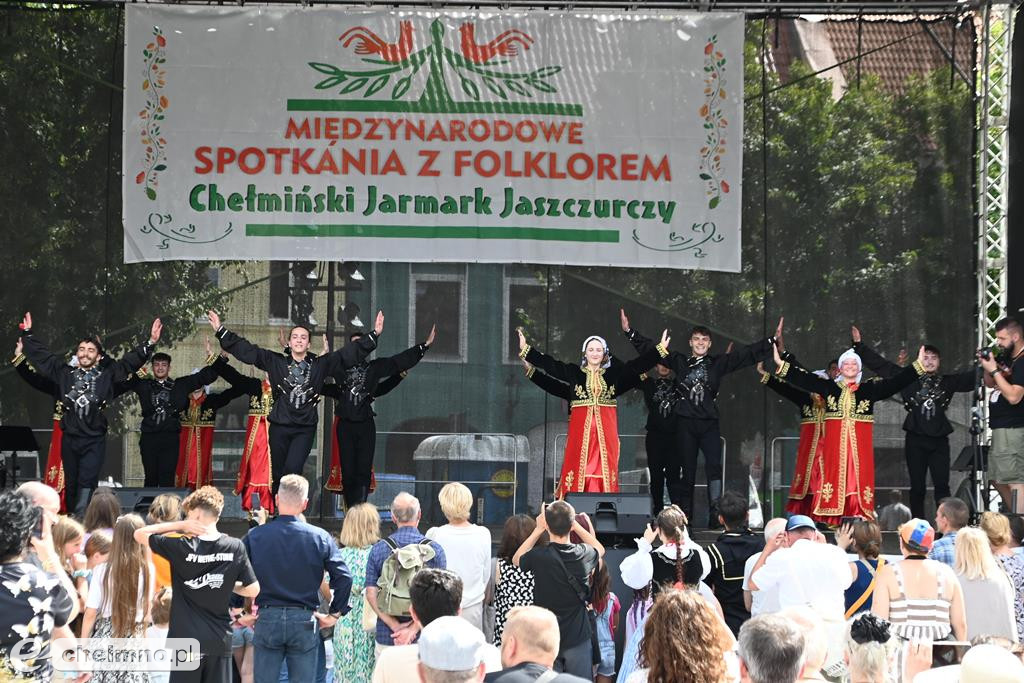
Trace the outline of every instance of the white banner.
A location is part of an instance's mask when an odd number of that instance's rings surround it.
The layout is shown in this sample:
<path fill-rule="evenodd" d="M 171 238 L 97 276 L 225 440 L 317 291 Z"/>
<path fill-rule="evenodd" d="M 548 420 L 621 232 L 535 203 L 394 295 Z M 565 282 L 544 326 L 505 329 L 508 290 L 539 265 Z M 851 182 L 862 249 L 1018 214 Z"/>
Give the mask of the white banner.
<path fill-rule="evenodd" d="M 714 269 L 736 272 L 740 269 L 743 17 L 725 14 L 592 15 L 538 12 L 427 12 L 288 7 L 175 7 L 129 4 L 126 9 L 123 187 L 126 262 L 231 259 L 506 262 Z"/>

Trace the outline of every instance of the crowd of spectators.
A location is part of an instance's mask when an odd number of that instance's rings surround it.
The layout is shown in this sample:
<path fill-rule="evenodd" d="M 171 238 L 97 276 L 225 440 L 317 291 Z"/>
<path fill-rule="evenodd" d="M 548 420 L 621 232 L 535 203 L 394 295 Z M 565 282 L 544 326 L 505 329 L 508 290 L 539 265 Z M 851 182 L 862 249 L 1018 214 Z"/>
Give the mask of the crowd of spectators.
<path fill-rule="evenodd" d="M 261 510 L 242 539 L 217 530 L 224 500 L 218 489 L 204 486 L 182 500 L 167 493 L 154 500 L 146 519 L 121 512 L 114 495 L 98 491 L 81 522 L 60 515 L 57 493 L 37 481 L 0 495 L 0 678 L 161 683 L 463 682 L 782 683 L 829 681 L 917 683 L 1024 681 L 1024 563 L 1021 520 L 988 511 L 971 527 L 966 504 L 954 497 L 940 502 L 934 524 L 915 518 L 898 525 L 899 556 L 883 555 L 880 524 L 866 519 L 843 525 L 831 543 L 811 519 L 800 515 L 769 520 L 761 534 L 748 528 L 746 498 L 726 491 L 717 508 L 723 532 L 707 547 L 694 542 L 682 510 L 668 505 L 645 529 L 628 555 L 607 553 L 589 518 L 563 500 L 544 505 L 537 516 L 516 515 L 506 520 L 493 557 L 491 532 L 471 522 L 473 495 L 464 484 L 448 483 L 437 496 L 447 524 L 423 530 L 420 500 L 403 491 L 390 504 L 391 534 L 382 534 L 380 512 L 367 502 L 348 509 L 337 538 L 304 520 L 310 485 L 301 475 L 287 475 L 280 482 L 273 519 Z M 171 671 L 147 669 L 55 671 L 51 650 L 56 638 L 137 639 L 160 648 L 166 639 L 194 638 L 201 653 L 191 668 Z M 632 595 L 611 590 L 620 581 Z"/>

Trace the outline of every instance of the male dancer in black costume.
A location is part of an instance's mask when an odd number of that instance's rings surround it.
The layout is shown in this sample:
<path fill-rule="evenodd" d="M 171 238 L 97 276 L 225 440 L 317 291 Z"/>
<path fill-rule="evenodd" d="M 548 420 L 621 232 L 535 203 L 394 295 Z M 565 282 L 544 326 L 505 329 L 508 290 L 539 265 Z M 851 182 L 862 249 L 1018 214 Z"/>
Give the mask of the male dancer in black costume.
<path fill-rule="evenodd" d="M 676 387 L 679 397 L 674 406 L 675 413 L 679 416 L 673 458 L 666 465 L 666 478 L 669 482 L 669 494 L 673 504 L 678 505 L 689 519 L 693 521 L 693 495 L 696 478 L 698 451 L 704 454 L 708 487 L 709 527 L 718 528 L 717 501 L 722 492 L 722 454 L 718 409 L 716 400 L 722 378 L 727 374 L 765 359 L 772 353 L 773 336 L 724 354 L 712 355 L 710 330 L 702 325 L 692 328 L 689 341 L 690 355 L 672 350 L 662 362 L 674 370 Z M 620 319 L 622 330 L 638 352 L 643 353 L 653 347 L 654 342 L 632 329 L 625 311 L 620 310 Z M 681 469 L 681 479 L 674 496 L 670 471 Z"/>
<path fill-rule="evenodd" d="M 189 393 L 215 381 L 218 375 L 214 364 L 226 362 L 219 358 L 196 373 L 175 379 L 170 377 L 171 356 L 163 352 L 153 354 L 151 361 L 152 377 L 140 371 L 126 381 L 126 388 L 138 395 L 141 410 L 140 439 L 139 443 L 144 473 L 144 487 L 175 487 L 175 470 L 179 456 L 181 426 L 178 414 L 188 406 Z"/>
<path fill-rule="evenodd" d="M 911 484 L 909 498 L 911 512 L 915 518 L 926 519 L 924 506 L 927 488 L 927 477 L 930 470 L 934 489 L 935 504 L 950 496 L 950 459 L 949 436 L 954 430 L 946 415 L 946 411 L 955 393 L 974 391 L 976 384 L 976 373 L 974 369 L 952 374 L 939 375 L 940 358 L 939 349 L 925 344 L 922 364 L 926 373 L 915 382 L 901 391 L 900 395 L 907 413 L 903 426 L 905 433 L 905 456 Z M 854 326 L 851 331 L 854 350 L 859 354 L 865 366 L 883 378 L 889 378 L 902 371 L 903 367 L 884 358 L 862 340 L 860 330 Z"/>
<path fill-rule="evenodd" d="M 639 387 L 643 393 L 648 412 L 645 442 L 649 474 L 649 490 L 651 498 L 652 516 L 657 516 L 664 507 L 664 495 L 667 483 L 670 499 L 674 501 L 682 498 L 680 468 L 669 466 L 673 459 L 680 419 L 674 408 L 680 397 L 677 384 L 668 365 L 659 362 L 652 371 L 641 375 Z"/>
<path fill-rule="evenodd" d="M 209 320 L 223 349 L 244 363 L 253 365 L 267 372 L 273 391 L 274 403 L 269 418 L 271 427 L 269 437 L 274 495 L 282 477 L 287 474 L 301 474 L 315 438 L 318 417 L 317 406 L 326 377 L 362 362 L 376 347 L 377 340 L 383 329 L 384 313 L 378 312 L 374 330 L 340 350 L 319 357 L 309 353 L 310 330 L 302 325 L 293 327 L 289 335 L 289 354 L 283 354 L 256 346 L 225 328 L 216 312 L 209 310 Z"/>
<path fill-rule="evenodd" d="M 347 508 L 365 502 L 369 495 L 376 437 L 375 414 L 372 408 L 373 398 L 379 395 L 376 391 L 384 378 L 400 376 L 418 363 L 435 340 L 436 330 L 435 325 L 424 342 L 393 356 L 360 362 L 334 375 L 335 385 L 324 385 L 321 394 L 335 397 L 336 434 L 341 472 L 342 494 Z M 350 334 L 350 344 L 358 343 L 363 336 L 361 332 Z"/>
<path fill-rule="evenodd" d="M 126 380 L 146 362 L 160 336 L 162 325 L 158 317 L 153 323 L 149 340 L 127 354 L 120 360 L 104 364 L 98 363 L 104 351 L 96 337 L 80 339 L 76 351 L 77 367 L 70 367 L 64 359 L 53 354 L 32 335 L 32 314 L 26 313 L 21 324 L 24 354 L 39 374 L 55 383 L 63 403 L 61 425 L 63 433 L 62 456 L 65 474 L 65 498 L 67 510 L 82 513 L 98 483 L 99 474 L 104 460 L 107 422 L 102 409 L 115 395 L 116 385 Z"/>

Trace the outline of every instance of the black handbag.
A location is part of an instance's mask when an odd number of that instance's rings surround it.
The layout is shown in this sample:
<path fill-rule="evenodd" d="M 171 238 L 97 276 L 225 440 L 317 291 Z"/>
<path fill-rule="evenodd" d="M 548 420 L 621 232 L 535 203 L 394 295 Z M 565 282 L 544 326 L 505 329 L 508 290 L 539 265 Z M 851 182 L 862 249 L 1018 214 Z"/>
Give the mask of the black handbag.
<path fill-rule="evenodd" d="M 564 571 L 574 591 L 583 604 L 586 611 L 590 630 L 590 636 L 592 660 L 593 665 L 600 664 L 602 657 L 598 636 L 597 623 L 597 614 L 589 602 L 587 592 L 576 577 L 571 574 L 556 550 L 549 545 L 548 548 Z"/>

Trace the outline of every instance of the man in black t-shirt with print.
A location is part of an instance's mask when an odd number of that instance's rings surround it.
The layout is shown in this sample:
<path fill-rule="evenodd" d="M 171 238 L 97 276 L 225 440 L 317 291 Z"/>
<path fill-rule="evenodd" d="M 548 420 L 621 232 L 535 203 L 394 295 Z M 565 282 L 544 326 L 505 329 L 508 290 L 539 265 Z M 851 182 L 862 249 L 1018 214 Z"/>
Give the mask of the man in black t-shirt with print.
<path fill-rule="evenodd" d="M 172 595 L 169 638 L 194 638 L 199 641 L 201 657 L 199 668 L 194 671 L 173 671 L 170 677 L 171 683 L 231 683 L 231 632 L 228 610 L 232 593 L 247 597 L 255 597 L 260 590 L 241 540 L 221 534 L 216 527 L 224 503 L 222 494 L 213 486 L 205 486 L 190 494 L 182 504 L 187 519 L 183 521 L 150 525 L 137 530 L 134 536 L 136 541 L 168 560 L 171 569 Z M 185 534 L 177 537 L 163 536 L 170 533 Z"/>
<path fill-rule="evenodd" d="M 1000 494 L 1008 510 L 1019 514 L 1024 512 L 1024 359 L 1024 330 L 1018 320 L 1008 317 L 996 322 L 996 345 L 999 349 L 998 356 L 979 357 L 980 363 L 984 369 L 986 386 L 994 389 L 989 407 L 989 424 L 992 434 L 992 438 L 988 459 L 988 475 L 994 486 Z M 1016 509 L 1013 509 L 1014 499 L 1016 497 Z"/>
<path fill-rule="evenodd" d="M 604 548 L 592 533 L 576 521 L 574 508 L 564 501 L 557 501 L 543 507 L 536 519 L 536 528 L 513 556 L 513 564 L 534 574 L 534 604 L 552 611 L 558 620 L 560 639 L 559 652 L 553 669 L 591 680 L 593 670 L 591 644 L 591 627 L 586 605 L 591 589 L 591 577 L 604 553 Z M 533 548 L 544 531 L 548 531 L 550 542 L 546 547 Z M 570 542 L 570 532 L 575 532 L 584 542 L 576 545 Z"/>

